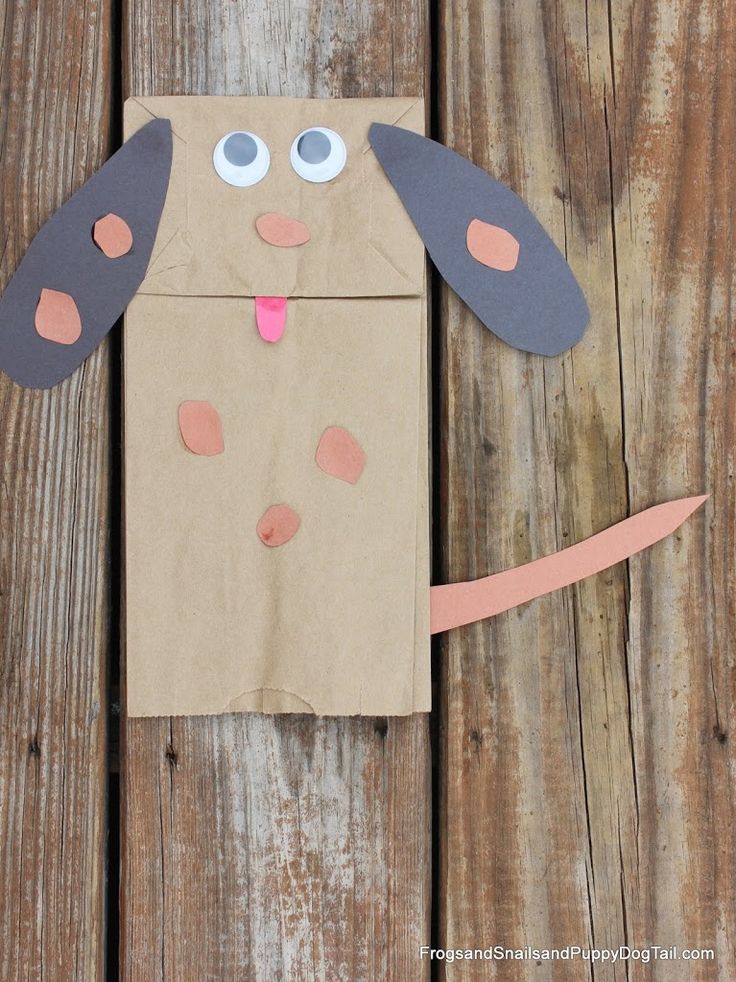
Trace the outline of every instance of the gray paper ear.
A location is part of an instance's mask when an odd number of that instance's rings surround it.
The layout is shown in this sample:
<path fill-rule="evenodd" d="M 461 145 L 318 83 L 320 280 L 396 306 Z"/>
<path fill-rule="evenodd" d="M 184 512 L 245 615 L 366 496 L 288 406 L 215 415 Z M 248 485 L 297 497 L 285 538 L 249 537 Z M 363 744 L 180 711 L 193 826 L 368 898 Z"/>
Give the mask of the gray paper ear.
<path fill-rule="evenodd" d="M 374 122 L 369 131 L 370 144 L 410 216 L 440 274 L 489 329 L 515 348 L 546 355 L 556 355 L 573 345 L 581 338 L 590 316 L 584 296 L 563 256 L 518 196 L 455 152 L 433 141 L 399 127 Z"/>
<path fill-rule="evenodd" d="M 146 273 L 166 195 L 171 167 L 172 145 L 170 121 L 156 118 L 136 133 L 39 231 L 0 301 L 0 368 L 21 386 L 46 389 L 69 375 L 101 342 L 135 294 Z"/>

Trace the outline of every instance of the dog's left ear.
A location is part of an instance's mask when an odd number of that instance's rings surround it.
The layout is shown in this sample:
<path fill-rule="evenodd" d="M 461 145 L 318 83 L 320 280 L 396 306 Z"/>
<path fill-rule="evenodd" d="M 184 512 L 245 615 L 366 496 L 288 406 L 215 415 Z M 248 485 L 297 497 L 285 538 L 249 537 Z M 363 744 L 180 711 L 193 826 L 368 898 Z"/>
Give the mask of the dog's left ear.
<path fill-rule="evenodd" d="M 133 135 L 111 159 L 42 226 L 0 300 L 0 368 L 25 387 L 49 388 L 70 374 L 100 343 L 123 312 L 145 277 L 168 187 L 172 155 L 171 125 L 167 119 L 154 119 Z"/>
<path fill-rule="evenodd" d="M 517 195 L 452 150 L 422 136 L 396 126 L 374 123 L 369 130 L 370 144 L 410 216 L 440 274 L 489 329 L 515 348 L 546 355 L 556 355 L 575 344 L 581 337 L 590 317 L 586 301 L 567 263 L 545 231 Z"/>

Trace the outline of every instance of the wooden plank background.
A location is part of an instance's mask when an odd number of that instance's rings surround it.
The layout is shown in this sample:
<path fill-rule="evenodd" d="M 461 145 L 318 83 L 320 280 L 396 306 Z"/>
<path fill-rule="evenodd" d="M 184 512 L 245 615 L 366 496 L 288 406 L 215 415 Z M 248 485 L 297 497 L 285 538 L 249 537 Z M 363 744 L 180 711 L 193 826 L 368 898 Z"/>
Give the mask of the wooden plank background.
<path fill-rule="evenodd" d="M 110 367 L 107 341 L 87 360 L 83 368 L 49 392 L 22 390 L 0 373 L 0 885 L 0 979 L 96 979 L 102 974 L 105 936 L 104 909 L 107 762 L 106 757 L 106 660 L 109 644 Z M 101 165 L 112 149 L 111 4 L 106 0 L 45 0 L 41 4 L 2 3 L 0 21 L 0 288 L 4 288 L 40 225 Z"/>
<path fill-rule="evenodd" d="M 107 924 L 105 897 L 108 756 L 106 670 L 117 618 L 108 601 L 118 556 L 110 547 L 120 373 L 106 343 L 74 376 L 49 393 L 27 393 L 0 377 L 0 916 L 0 979 L 113 979 L 117 958 L 105 946 L 120 936 L 120 976 L 129 979 L 366 979 L 717 980 L 736 979 L 734 843 L 734 457 L 736 418 L 733 282 L 736 3 L 694 0 L 504 0 L 354 0 L 335 6 L 314 0 L 208 1 L 0 0 L 0 175 L 3 241 L 0 287 L 8 280 L 37 228 L 104 159 L 113 145 L 123 95 L 166 93 L 427 96 L 437 136 L 519 190 L 567 254 L 594 311 L 584 343 L 559 358 L 541 359 L 510 350 L 481 328 L 450 291 L 437 285 L 434 319 L 435 581 L 474 577 L 558 549 L 656 501 L 710 490 L 712 498 L 676 535 L 623 567 L 483 624 L 451 633 L 438 644 L 434 720 L 327 720 L 251 716 L 123 722 L 120 903 Z M 716 963 L 574 964 L 419 962 L 418 947 L 430 941 L 450 947 L 648 944 L 713 947 Z"/>
<path fill-rule="evenodd" d="M 582 282 L 593 313 L 587 337 L 571 353 L 547 361 L 513 351 L 488 337 L 448 290 L 442 294 L 440 351 L 442 577 L 471 578 L 553 551 L 657 501 L 710 490 L 713 498 L 678 533 L 628 564 L 533 604 L 447 637 L 441 649 L 440 940 L 451 947 L 491 939 L 510 946 L 656 944 L 715 948 L 718 964 L 576 965 L 499 967 L 499 979 L 735 979 L 733 750 L 729 730 L 734 708 L 734 446 L 733 220 L 736 199 L 729 173 L 734 139 L 734 5 L 672 0 L 600 3 L 442 0 L 438 97 L 441 138 L 515 187 L 553 234 Z M 446 976 L 454 980 L 486 977 L 481 966 L 456 963 Z"/>

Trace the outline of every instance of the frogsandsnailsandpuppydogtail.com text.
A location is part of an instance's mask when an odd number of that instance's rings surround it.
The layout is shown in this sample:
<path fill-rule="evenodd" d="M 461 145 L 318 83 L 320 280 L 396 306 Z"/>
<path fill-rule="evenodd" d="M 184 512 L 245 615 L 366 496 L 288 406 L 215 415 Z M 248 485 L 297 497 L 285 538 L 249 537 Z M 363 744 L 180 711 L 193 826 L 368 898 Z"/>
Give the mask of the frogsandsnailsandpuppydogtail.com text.
<path fill-rule="evenodd" d="M 668 946 L 650 945 L 638 947 L 623 945 L 613 948 L 601 948 L 572 945 L 556 948 L 538 948 L 530 945 L 514 948 L 499 944 L 485 947 L 459 948 L 434 948 L 428 945 L 422 945 L 419 950 L 420 958 L 447 962 L 462 961 L 533 961 L 537 962 L 556 961 L 570 962 L 580 960 L 603 964 L 635 961 L 645 964 L 656 961 L 713 961 L 716 957 L 713 949 L 682 947 L 675 945 Z"/>

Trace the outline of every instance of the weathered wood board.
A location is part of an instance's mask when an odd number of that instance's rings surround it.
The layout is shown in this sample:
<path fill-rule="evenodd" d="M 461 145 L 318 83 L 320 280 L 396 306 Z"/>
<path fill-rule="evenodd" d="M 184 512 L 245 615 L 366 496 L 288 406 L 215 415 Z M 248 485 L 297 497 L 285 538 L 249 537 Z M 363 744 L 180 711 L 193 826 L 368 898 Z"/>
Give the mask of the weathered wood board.
<path fill-rule="evenodd" d="M 658 500 L 709 491 L 712 499 L 676 535 L 627 564 L 561 593 L 448 637 L 441 648 L 439 943 L 451 946 L 676 945 L 716 949 L 716 962 L 587 964 L 455 963 L 443 971 L 447 979 L 729 979 L 735 977 L 733 743 L 729 728 L 734 708 L 734 374 L 733 283 L 734 4 L 701 4 L 693 0 L 591 4 L 441 1 L 439 18 L 438 97 L 441 138 L 512 185 L 551 231 L 584 285 L 593 314 L 588 336 L 573 352 L 549 361 L 511 351 L 486 333 L 448 290 L 442 293 L 438 371 L 442 381 L 440 471 L 442 573 L 449 581 L 481 575 L 554 551 Z"/>
<path fill-rule="evenodd" d="M 109 644 L 109 559 L 110 425 L 108 344 L 104 344 L 75 375 L 49 392 L 23 390 L 0 376 L 0 884 L 0 977 L 4 979 L 101 979 L 105 937 L 104 912 L 107 769 L 106 752 L 106 661 Z M 0 290 L 7 283 L 39 227 L 103 162 L 111 150 L 111 5 L 105 0 L 45 0 L 40 4 L 3 3 L 0 38 Z"/>
<path fill-rule="evenodd" d="M 430 886 L 429 726 L 426 716 L 387 721 L 234 715 L 224 717 L 161 720 L 129 719 L 124 725 L 121 917 L 123 979 L 357 979 L 428 979 L 429 964 L 418 965 L 418 947 L 429 938 Z M 428 17 L 422 3 L 352 3 L 340 11 L 319 3 L 236 3 L 220 6 L 204 2 L 146 3 L 129 2 L 124 27 L 124 94 L 280 94 L 300 96 L 422 95 Z"/>

